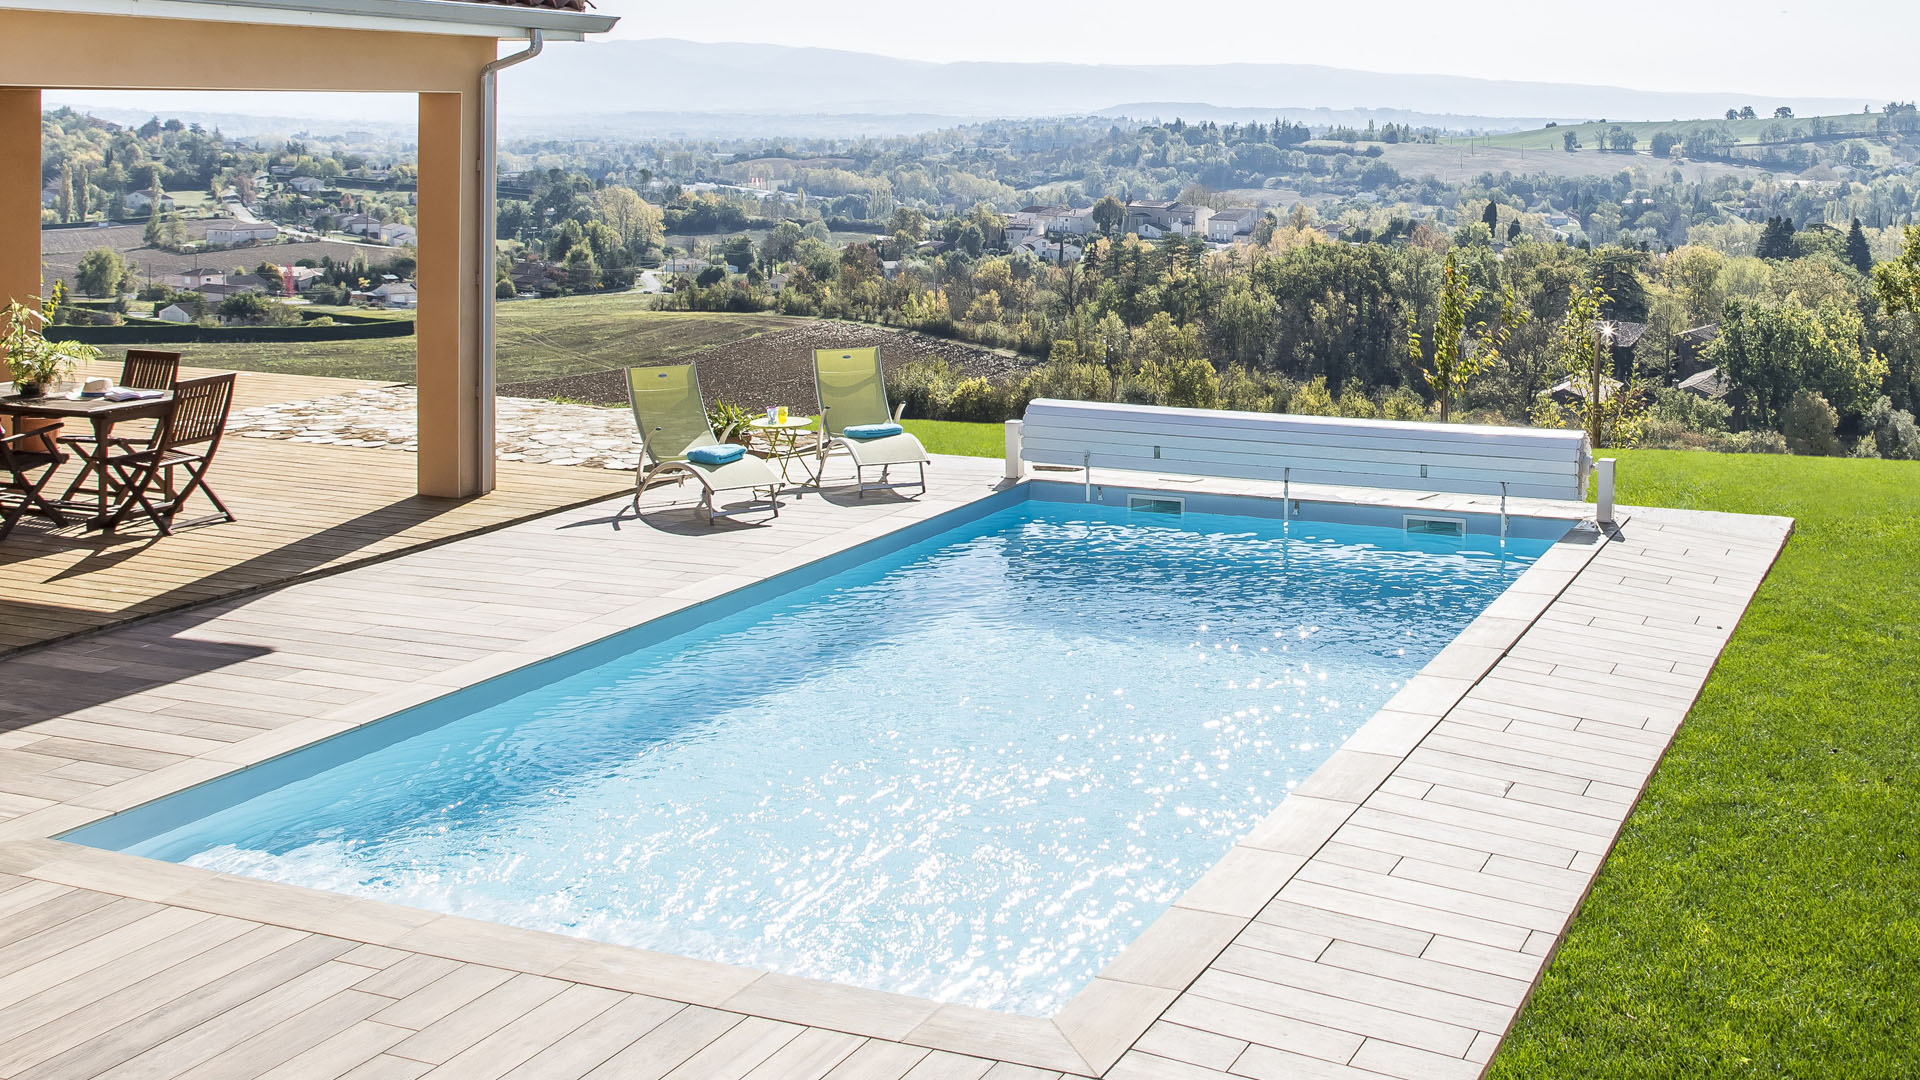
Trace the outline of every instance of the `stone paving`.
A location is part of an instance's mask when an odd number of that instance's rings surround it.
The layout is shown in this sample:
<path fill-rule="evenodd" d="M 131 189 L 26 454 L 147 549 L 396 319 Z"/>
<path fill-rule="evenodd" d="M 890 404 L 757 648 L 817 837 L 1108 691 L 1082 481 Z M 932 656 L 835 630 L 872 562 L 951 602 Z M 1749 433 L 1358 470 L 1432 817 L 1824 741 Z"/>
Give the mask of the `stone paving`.
<path fill-rule="evenodd" d="M 228 433 L 251 439 L 273 439 L 325 445 L 417 451 L 416 388 L 407 384 L 370 387 L 318 399 L 277 402 L 237 410 L 229 421 Z M 496 452 L 499 460 L 626 471 L 635 469 L 641 446 L 630 411 L 533 399 L 500 397 L 496 406 Z"/>

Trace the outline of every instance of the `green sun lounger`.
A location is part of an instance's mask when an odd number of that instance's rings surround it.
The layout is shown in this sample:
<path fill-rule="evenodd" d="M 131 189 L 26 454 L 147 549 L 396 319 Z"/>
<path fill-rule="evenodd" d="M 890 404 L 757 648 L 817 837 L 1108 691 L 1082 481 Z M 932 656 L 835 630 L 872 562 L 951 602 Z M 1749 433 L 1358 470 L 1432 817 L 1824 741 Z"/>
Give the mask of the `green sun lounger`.
<path fill-rule="evenodd" d="M 925 464 L 931 459 L 916 436 L 897 429 L 901 408 L 890 408 L 877 348 L 816 350 L 814 354 L 817 392 L 822 410 L 822 437 L 819 444 L 817 477 L 823 476 L 828 453 L 837 450 L 846 452 L 854 461 L 858 491 L 862 498 L 868 491 L 916 488 L 925 493 Z M 919 481 L 895 483 L 890 480 L 890 467 L 912 464 L 919 468 Z M 868 482 L 866 472 L 876 468 L 881 471 L 878 482 Z"/>
<path fill-rule="evenodd" d="M 721 448 L 726 444 L 713 432 L 700 390 L 697 372 L 693 364 L 628 368 L 631 407 L 643 441 L 633 501 L 636 514 L 644 487 L 656 477 L 675 476 L 683 483 L 689 476 L 702 486 L 700 508 L 706 519 L 769 509 L 776 518 L 780 512 L 777 494 L 782 480 L 765 459 L 745 453 L 731 461 L 712 463 L 689 459 L 689 453 L 705 448 Z M 746 503 L 727 509 L 715 509 L 715 493 L 747 491 L 754 497 Z"/>

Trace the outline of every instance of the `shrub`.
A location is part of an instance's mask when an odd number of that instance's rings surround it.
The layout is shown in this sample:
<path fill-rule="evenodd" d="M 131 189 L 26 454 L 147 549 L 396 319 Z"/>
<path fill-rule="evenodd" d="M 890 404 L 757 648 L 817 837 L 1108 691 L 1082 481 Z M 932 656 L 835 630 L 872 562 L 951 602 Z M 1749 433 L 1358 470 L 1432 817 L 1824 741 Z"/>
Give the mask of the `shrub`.
<path fill-rule="evenodd" d="M 1737 433 L 1729 437 L 1728 448 L 1735 452 L 1784 454 L 1788 452 L 1788 445 L 1786 440 L 1780 433 L 1769 430 L 1757 430 Z"/>
<path fill-rule="evenodd" d="M 1894 408 L 1890 398 L 1884 395 L 1879 397 L 1865 415 L 1864 424 L 1868 435 L 1861 440 L 1861 448 L 1871 448 L 1874 456 L 1887 459 L 1906 460 L 1920 459 L 1920 430 L 1912 413 Z"/>
<path fill-rule="evenodd" d="M 1081 360 L 1071 342 L 1056 343 L 1052 359 L 1028 374 L 1015 393 L 1020 409 L 1031 399 L 1046 397 L 1073 400 L 1104 401 L 1113 400 L 1114 378 L 1105 365 Z"/>
<path fill-rule="evenodd" d="M 1364 386 L 1356 376 L 1343 383 L 1337 405 L 1339 416 L 1363 419 L 1378 419 L 1379 411 L 1375 403 L 1368 395 Z"/>
<path fill-rule="evenodd" d="M 1233 367 L 1220 377 L 1219 390 L 1221 407 L 1233 410 L 1259 412 L 1285 412 L 1297 386 L 1284 376 L 1243 367 Z"/>
<path fill-rule="evenodd" d="M 953 387 L 947 401 L 945 419 L 974 422 L 1001 422 L 1008 418 L 1005 395 L 980 375 L 959 380 Z"/>
<path fill-rule="evenodd" d="M 1327 416 L 1338 415 L 1332 395 L 1328 392 L 1325 376 L 1317 376 L 1301 387 L 1292 397 L 1288 405 L 1288 411 L 1295 414 L 1313 416 Z"/>
<path fill-rule="evenodd" d="M 1428 403 L 1416 392 L 1408 387 L 1403 386 L 1393 389 L 1380 400 L 1380 416 L 1385 419 L 1399 421 L 1422 421 L 1430 419 L 1430 409 Z"/>
<path fill-rule="evenodd" d="M 1155 405 L 1163 403 L 1166 391 L 1163 375 L 1155 364 L 1150 368 L 1136 369 L 1120 378 L 1116 391 L 1116 397 L 1119 401 L 1132 404 Z"/>
<path fill-rule="evenodd" d="M 1822 395 L 1803 388 L 1794 393 L 1782 415 L 1782 432 L 1791 453 L 1808 456 L 1833 456 L 1839 453 L 1840 445 L 1837 436 L 1838 414 Z"/>
<path fill-rule="evenodd" d="M 907 413 L 918 418 L 935 419 L 942 418 L 953 388 L 959 381 L 959 371 L 949 362 L 937 359 L 915 361 L 905 365 L 887 379 L 889 396 L 894 403 L 904 405 Z"/>
<path fill-rule="evenodd" d="M 1175 357 L 1165 365 L 1166 392 L 1163 404 L 1176 407 L 1210 409 L 1218 408 L 1220 401 L 1219 384 L 1217 374 L 1210 361 L 1198 356 Z"/>
<path fill-rule="evenodd" d="M 1650 415 L 1651 420 L 1664 425 L 1707 434 L 1723 434 L 1729 431 L 1732 409 L 1726 402 L 1707 400 L 1674 388 L 1665 388 L 1657 391 Z"/>

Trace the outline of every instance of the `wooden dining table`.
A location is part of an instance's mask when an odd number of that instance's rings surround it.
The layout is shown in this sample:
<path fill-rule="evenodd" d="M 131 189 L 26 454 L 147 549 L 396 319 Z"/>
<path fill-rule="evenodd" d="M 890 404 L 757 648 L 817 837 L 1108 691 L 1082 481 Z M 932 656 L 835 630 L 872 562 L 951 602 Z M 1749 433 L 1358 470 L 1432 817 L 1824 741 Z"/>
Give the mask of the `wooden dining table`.
<path fill-rule="evenodd" d="M 118 487 L 106 462 L 112 448 L 109 440 L 114 424 L 133 420 L 164 417 L 171 408 L 174 394 L 166 390 L 158 396 L 127 401 L 115 401 L 105 397 L 75 398 L 63 392 L 32 398 L 20 396 L 11 383 L 0 384 L 0 414 L 18 419 L 56 419 L 67 422 L 85 421 L 90 427 L 93 441 L 91 453 L 76 455 L 82 469 L 80 476 L 70 484 L 70 489 L 85 481 L 90 473 L 98 476 L 94 500 L 60 500 L 55 503 L 60 509 L 81 512 L 92 511 L 86 523 L 95 525 L 106 520 L 114 508 L 109 501 Z"/>

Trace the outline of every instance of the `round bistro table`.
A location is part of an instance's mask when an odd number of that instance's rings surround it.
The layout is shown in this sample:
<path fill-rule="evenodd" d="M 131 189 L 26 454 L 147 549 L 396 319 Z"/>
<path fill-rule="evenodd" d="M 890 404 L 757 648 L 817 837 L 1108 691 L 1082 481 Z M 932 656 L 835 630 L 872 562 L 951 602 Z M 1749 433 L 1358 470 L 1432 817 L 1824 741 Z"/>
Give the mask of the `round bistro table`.
<path fill-rule="evenodd" d="M 783 483 L 791 485 L 790 467 L 797 462 L 809 484 L 815 479 L 813 471 L 800 447 L 801 433 L 811 432 L 814 422 L 810 416 L 790 415 L 784 423 L 773 421 L 763 415 L 748 422 L 747 427 L 761 438 L 767 446 L 769 458 L 778 463 Z"/>

